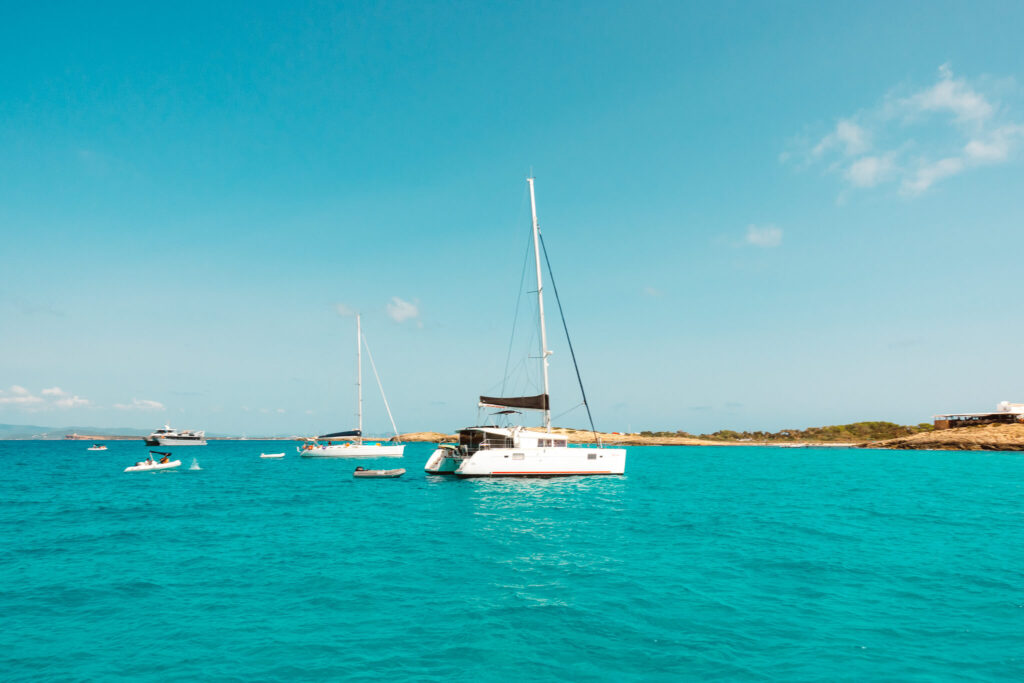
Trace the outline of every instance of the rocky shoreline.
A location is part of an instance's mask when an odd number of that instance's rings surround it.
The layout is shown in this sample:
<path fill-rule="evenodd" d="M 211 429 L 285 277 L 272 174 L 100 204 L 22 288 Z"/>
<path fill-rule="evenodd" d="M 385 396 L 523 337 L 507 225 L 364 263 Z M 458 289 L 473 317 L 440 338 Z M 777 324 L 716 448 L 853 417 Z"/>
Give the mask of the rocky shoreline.
<path fill-rule="evenodd" d="M 954 450 L 1024 451 L 1024 424 L 993 424 L 986 425 L 937 430 L 888 440 L 862 444 L 863 448 L 898 449 Z"/>

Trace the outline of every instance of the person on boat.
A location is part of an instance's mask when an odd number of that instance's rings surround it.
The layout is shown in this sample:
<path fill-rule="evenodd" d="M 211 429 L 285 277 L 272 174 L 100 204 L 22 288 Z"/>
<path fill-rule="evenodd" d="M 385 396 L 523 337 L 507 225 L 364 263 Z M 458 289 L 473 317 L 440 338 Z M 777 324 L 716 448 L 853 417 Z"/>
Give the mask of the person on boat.
<path fill-rule="evenodd" d="M 366 471 L 364 470 L 366 469 L 361 466 L 357 466 L 355 469 L 355 471 Z"/>
<path fill-rule="evenodd" d="M 160 464 L 164 464 L 169 462 L 169 457 L 168 455 L 164 455 L 160 460 L 159 462 Z"/>

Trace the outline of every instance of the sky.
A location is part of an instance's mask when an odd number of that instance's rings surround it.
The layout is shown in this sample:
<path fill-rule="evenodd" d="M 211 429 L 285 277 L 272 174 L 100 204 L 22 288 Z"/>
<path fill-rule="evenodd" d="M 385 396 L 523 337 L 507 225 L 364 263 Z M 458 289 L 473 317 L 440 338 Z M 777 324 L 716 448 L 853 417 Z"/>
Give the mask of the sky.
<path fill-rule="evenodd" d="M 358 312 L 400 431 L 451 430 L 478 422 L 477 396 L 502 390 L 507 358 L 520 377 L 505 389 L 536 390 L 536 333 L 530 296 L 518 297 L 531 224 L 526 176 L 535 175 L 539 216 L 596 426 L 606 431 L 772 429 L 874 420 L 919 423 L 942 411 L 987 410 L 1001 400 L 1024 401 L 1024 372 L 1014 348 L 1024 333 L 1018 301 L 1024 189 L 1024 5 L 1015 2 L 711 3 L 518 2 L 250 3 L 76 3 L 8 6 L 0 30 L 0 423 L 148 428 L 163 425 L 234 434 L 308 434 L 349 428 L 355 423 L 355 312 Z M 547 295 L 553 412 L 564 427 L 587 424 L 550 286 Z M 366 432 L 385 433 L 390 426 L 368 367 L 364 377 Z"/>

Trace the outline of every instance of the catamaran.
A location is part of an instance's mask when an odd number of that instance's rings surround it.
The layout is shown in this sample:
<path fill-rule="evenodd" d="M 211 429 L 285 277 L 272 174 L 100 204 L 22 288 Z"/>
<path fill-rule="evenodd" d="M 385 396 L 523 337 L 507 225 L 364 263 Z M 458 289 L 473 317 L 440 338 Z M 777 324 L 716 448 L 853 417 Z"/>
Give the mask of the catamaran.
<path fill-rule="evenodd" d="M 522 426 L 475 426 L 459 430 L 459 445 L 441 445 L 428 460 L 424 470 L 431 474 L 453 474 L 460 477 L 545 477 L 575 475 L 624 475 L 626 450 L 621 448 L 603 448 L 600 443 L 590 447 L 570 447 L 566 436 L 552 432 L 550 410 L 548 369 L 551 352 L 548 348 L 545 322 L 541 259 L 542 236 L 538 227 L 533 177 L 528 180 L 532 218 L 532 234 L 536 271 L 536 284 L 541 349 L 539 358 L 543 376 L 543 393 L 535 396 L 511 397 L 480 396 L 478 406 L 503 409 L 497 414 L 508 415 L 526 410 L 543 412 L 543 430 L 532 430 Z M 581 394 L 589 418 L 590 410 L 580 381 Z M 575 356 L 566 330 L 567 341 L 575 366 Z"/>
<path fill-rule="evenodd" d="M 368 345 L 361 331 L 361 317 L 356 315 L 357 345 L 357 389 L 358 423 L 357 429 L 326 434 L 310 439 L 297 449 L 302 457 L 364 458 L 387 457 L 403 457 L 405 444 L 395 443 L 366 443 L 362 441 L 363 411 L 362 382 L 362 349 L 365 345 L 372 369 L 382 396 L 388 416 L 397 440 L 399 435 Z M 335 440 L 343 441 L 336 445 Z"/>

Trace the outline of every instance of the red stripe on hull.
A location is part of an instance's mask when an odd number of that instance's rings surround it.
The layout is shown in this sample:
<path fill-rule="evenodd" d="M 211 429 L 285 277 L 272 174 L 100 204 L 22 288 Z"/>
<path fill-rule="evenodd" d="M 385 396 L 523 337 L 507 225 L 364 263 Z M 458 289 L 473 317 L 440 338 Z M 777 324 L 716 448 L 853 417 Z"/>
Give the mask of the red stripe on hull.
<path fill-rule="evenodd" d="M 609 475 L 620 474 L 607 471 L 566 472 L 544 471 L 546 472 L 494 472 L 487 474 L 465 474 L 456 472 L 455 474 L 462 478 L 499 476 L 566 476 L 589 475 Z"/>

